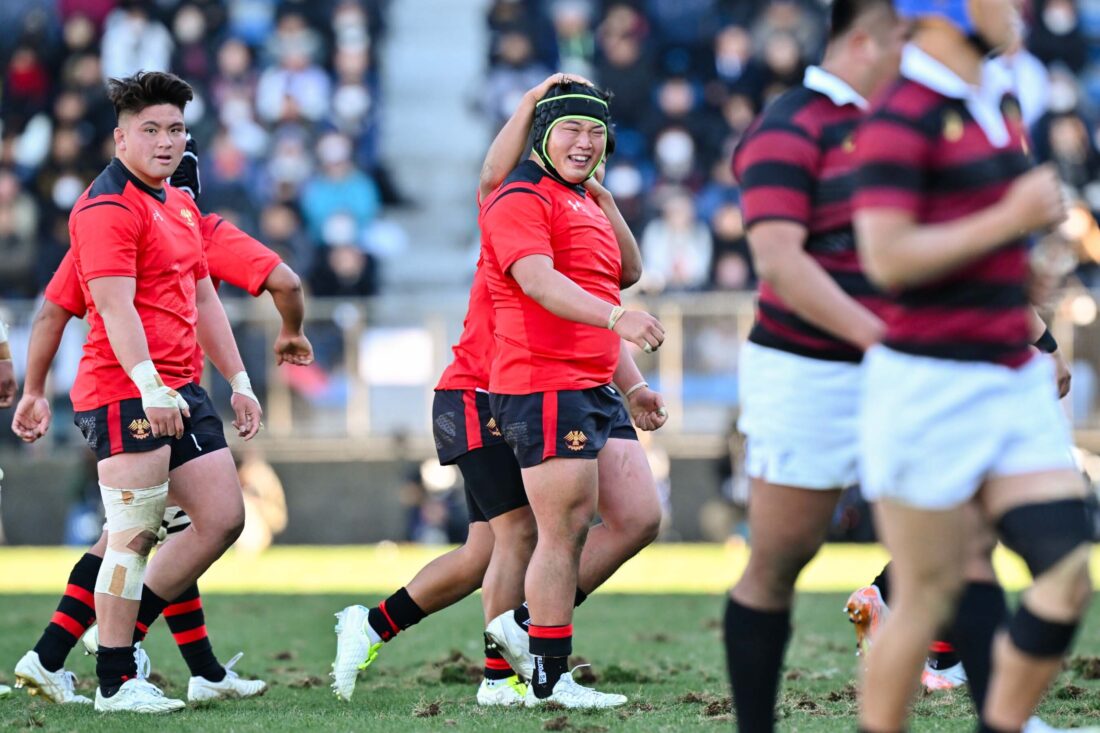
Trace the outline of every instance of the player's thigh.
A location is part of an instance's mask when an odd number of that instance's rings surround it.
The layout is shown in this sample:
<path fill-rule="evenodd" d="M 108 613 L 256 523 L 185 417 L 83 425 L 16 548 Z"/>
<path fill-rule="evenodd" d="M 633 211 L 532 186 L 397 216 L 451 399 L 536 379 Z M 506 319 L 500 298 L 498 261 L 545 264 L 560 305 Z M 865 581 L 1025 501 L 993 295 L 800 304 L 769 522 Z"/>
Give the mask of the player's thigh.
<path fill-rule="evenodd" d="M 98 477 L 101 484 L 118 489 L 137 489 L 153 487 L 164 483 L 168 478 L 170 447 L 165 445 L 151 451 L 123 453 L 110 456 L 100 461 L 97 466 Z"/>
<path fill-rule="evenodd" d="M 522 469 L 522 478 L 533 513 L 540 528 L 554 526 L 557 519 L 565 520 L 578 514 L 587 512 L 594 515 L 598 488 L 598 465 L 596 460 L 580 458 L 550 458 L 537 465 Z"/>
<path fill-rule="evenodd" d="M 644 449 L 636 439 L 610 438 L 601 451 L 598 458 L 599 482 L 598 509 L 601 520 L 612 526 L 626 526 L 660 520 L 661 510 L 656 484 Z"/>
<path fill-rule="evenodd" d="M 1080 499 L 1086 496 L 1087 488 L 1083 478 L 1076 470 L 1062 469 L 1013 475 L 990 477 L 983 485 L 978 496 L 987 515 L 995 519 L 1004 515 L 1007 511 L 1020 506 L 1053 502 L 1068 499 Z"/>
<path fill-rule="evenodd" d="M 197 530 L 205 524 L 212 522 L 219 524 L 235 524 L 243 521 L 244 509 L 241 489 L 232 455 L 226 447 L 193 459 L 174 469 L 170 476 L 170 501 L 182 507 L 192 519 Z"/>
<path fill-rule="evenodd" d="M 896 588 L 893 595 L 919 601 L 942 602 L 957 593 L 961 587 L 966 560 L 967 542 L 967 515 L 957 507 L 941 510 L 927 510 L 890 500 L 882 500 L 875 505 L 876 522 L 884 543 L 892 555 L 891 582 Z"/>
<path fill-rule="evenodd" d="M 772 484 L 758 478 L 753 478 L 748 511 L 753 561 L 766 563 L 783 558 L 792 557 L 808 560 L 823 543 L 842 491 L 835 489 L 808 489 Z"/>

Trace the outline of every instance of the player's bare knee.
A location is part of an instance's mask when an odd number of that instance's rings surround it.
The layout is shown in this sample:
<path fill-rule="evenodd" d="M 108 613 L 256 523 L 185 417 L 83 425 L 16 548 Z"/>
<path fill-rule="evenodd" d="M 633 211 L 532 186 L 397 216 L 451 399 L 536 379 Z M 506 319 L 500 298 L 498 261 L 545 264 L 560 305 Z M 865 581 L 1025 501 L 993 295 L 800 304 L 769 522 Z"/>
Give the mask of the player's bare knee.
<path fill-rule="evenodd" d="M 1068 620 L 1080 618 L 1091 599 L 1092 587 L 1088 566 L 1091 549 L 1091 544 L 1083 544 L 1064 557 L 1054 566 L 1035 579 L 1027 594 L 1028 603 L 1035 611 L 1040 611 L 1050 618 Z"/>

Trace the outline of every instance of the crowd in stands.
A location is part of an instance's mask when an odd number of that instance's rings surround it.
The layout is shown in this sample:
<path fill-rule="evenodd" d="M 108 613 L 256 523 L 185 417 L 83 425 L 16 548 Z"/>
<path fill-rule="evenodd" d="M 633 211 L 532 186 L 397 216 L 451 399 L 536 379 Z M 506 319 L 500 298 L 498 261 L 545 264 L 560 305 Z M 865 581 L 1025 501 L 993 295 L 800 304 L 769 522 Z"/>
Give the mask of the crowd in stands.
<path fill-rule="evenodd" d="M 828 4 L 822 0 L 493 0 L 487 18 L 492 37 L 484 107 L 498 125 L 509 116 L 521 94 L 556 69 L 582 74 L 612 91 L 618 146 L 606 180 L 641 244 L 647 272 L 641 287 L 647 291 L 740 289 L 753 286 L 753 274 L 744 237 L 737 186 L 728 169 L 732 150 L 755 116 L 770 100 L 801 81 L 806 65 L 819 61 L 825 40 Z M 1024 117 L 1033 130 L 1035 155 L 1042 161 L 1053 161 L 1081 204 L 1066 233 L 1082 262 L 1081 275 L 1094 279 L 1100 244 L 1094 216 L 1100 209 L 1100 150 L 1096 125 L 1100 108 L 1100 0 L 1025 0 L 1026 46 L 1000 61 L 1013 70 Z"/>
<path fill-rule="evenodd" d="M 313 295 L 360 296 L 375 294 L 378 282 L 374 249 L 381 205 L 397 201 L 380 160 L 378 139 L 379 97 L 377 46 L 384 29 L 385 0 L 5 0 L 0 5 L 0 66 L 3 70 L 0 103 L 0 298 L 35 297 L 43 288 L 68 246 L 67 217 L 72 204 L 113 155 L 114 112 L 104 95 L 104 79 L 129 75 L 139 70 L 171 70 L 192 83 L 196 95 L 185 116 L 200 150 L 203 191 L 199 204 L 216 202 L 216 210 L 272 247 L 309 283 Z"/>

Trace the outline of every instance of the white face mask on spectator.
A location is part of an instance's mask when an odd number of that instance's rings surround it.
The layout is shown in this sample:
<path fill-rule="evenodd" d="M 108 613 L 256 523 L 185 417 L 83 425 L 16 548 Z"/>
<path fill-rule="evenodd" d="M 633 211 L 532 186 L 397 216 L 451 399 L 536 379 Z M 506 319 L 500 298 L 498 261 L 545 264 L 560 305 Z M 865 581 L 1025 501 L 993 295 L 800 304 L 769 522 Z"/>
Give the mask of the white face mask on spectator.
<path fill-rule="evenodd" d="M 71 209 L 82 193 L 87 184 L 75 175 L 66 175 L 58 178 L 53 185 L 51 192 L 51 198 L 56 207 L 63 210 Z"/>
<path fill-rule="evenodd" d="M 1043 24 L 1050 32 L 1056 35 L 1066 35 L 1073 31 L 1078 25 L 1077 16 L 1072 6 L 1068 4 L 1062 4 L 1058 5 L 1052 4 L 1045 9 L 1042 15 Z"/>

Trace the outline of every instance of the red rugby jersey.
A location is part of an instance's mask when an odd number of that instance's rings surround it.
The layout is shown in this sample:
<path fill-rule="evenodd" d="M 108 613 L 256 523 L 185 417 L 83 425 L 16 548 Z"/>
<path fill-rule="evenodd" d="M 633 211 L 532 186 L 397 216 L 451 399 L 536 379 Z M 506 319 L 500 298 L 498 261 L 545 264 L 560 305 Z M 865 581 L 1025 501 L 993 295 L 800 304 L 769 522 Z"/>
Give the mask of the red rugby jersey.
<path fill-rule="evenodd" d="M 605 214 L 581 186 L 572 186 L 555 179 L 530 159 L 520 164 L 482 204 L 479 220 L 488 285 L 494 306 L 497 352 L 491 368 L 490 391 L 502 394 L 528 394 L 547 391 L 584 389 L 610 383 L 619 358 L 620 338 L 611 330 L 560 319 L 526 296 L 509 272 L 513 263 L 526 256 L 540 254 L 553 258 L 554 268 L 592 295 L 612 305 L 620 303 L 621 257 L 615 234 Z"/>
<path fill-rule="evenodd" d="M 1025 130 L 1016 101 L 1008 96 L 1001 106 L 1010 139 L 1004 147 L 993 146 L 962 100 L 949 97 L 915 81 L 902 78 L 889 91 L 857 134 L 856 153 L 859 160 L 854 201 L 855 209 L 896 209 L 911 214 L 919 224 L 936 224 L 971 215 L 997 202 L 1016 178 L 1031 168 Z M 1030 359 L 1029 304 L 1025 286 L 1030 272 L 1025 238 L 1005 242 L 1000 248 L 935 281 L 891 294 L 892 306 L 886 313 L 887 332 L 883 343 L 893 349 L 911 354 L 966 361 L 988 361 L 1016 367 Z"/>
<path fill-rule="evenodd" d="M 155 190 L 139 180 L 115 158 L 78 199 L 69 217 L 70 240 L 78 278 L 88 306 L 89 333 L 76 379 L 70 393 L 75 410 L 90 410 L 118 400 L 141 396 L 138 390 L 118 362 L 106 334 L 106 329 L 89 291 L 88 282 L 101 277 L 119 276 L 136 278 L 137 287 L 134 304 L 143 325 L 151 359 L 167 386 L 178 388 L 194 379 L 193 355 L 197 344 L 196 282 L 209 274 L 200 231 L 200 213 L 188 195 L 168 186 Z"/>
<path fill-rule="evenodd" d="M 852 173 L 855 160 L 853 138 L 856 126 L 866 113 L 855 103 L 863 101 L 837 78 L 815 67 L 817 78 L 825 78 L 842 91 L 832 94 L 805 85 L 794 88 L 776 99 L 752 125 L 734 152 L 732 166 L 741 187 L 743 212 L 746 229 L 765 221 L 791 221 L 807 228 L 806 252 L 854 299 L 877 313 L 884 305 L 883 298 L 865 277 L 857 255 L 851 220 Z M 817 359 L 857 362 L 862 359 L 862 350 L 800 318 L 766 282 L 760 284 L 756 318 L 748 340 L 769 347 Z M 840 97 L 846 89 L 848 100 Z M 807 73 L 807 84 L 814 77 Z"/>
<path fill-rule="evenodd" d="M 494 334 L 495 319 L 492 300 L 489 291 L 484 263 L 479 259 L 470 293 L 468 307 L 461 336 L 452 349 L 454 357 L 450 365 L 444 370 L 435 390 L 488 390 L 491 366 L 496 349 Z"/>

